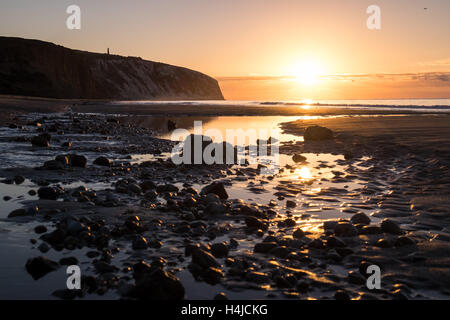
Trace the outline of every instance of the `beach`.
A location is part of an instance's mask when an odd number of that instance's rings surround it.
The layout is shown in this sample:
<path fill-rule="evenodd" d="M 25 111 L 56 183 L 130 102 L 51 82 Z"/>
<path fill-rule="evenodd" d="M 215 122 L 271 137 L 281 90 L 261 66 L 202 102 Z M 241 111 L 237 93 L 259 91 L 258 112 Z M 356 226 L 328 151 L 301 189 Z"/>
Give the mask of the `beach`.
<path fill-rule="evenodd" d="M 4 114 L 0 136 L 2 151 L 0 171 L 2 193 L 0 223 L 1 258 L 7 271 L 0 276 L 2 298 L 63 299 L 139 299 L 144 298 L 209 299 L 331 299 L 449 299 L 450 206 L 447 198 L 450 185 L 450 112 L 361 107 L 343 108 L 330 106 L 268 105 L 255 106 L 237 102 L 219 107 L 215 104 L 189 102 L 188 107 L 178 102 L 143 104 L 107 101 L 49 99 L 1 96 L 0 109 Z M 203 120 L 204 128 L 275 128 L 279 134 L 280 170 L 272 174 L 261 174 L 263 165 L 174 165 L 169 156 L 176 142 L 170 140 L 169 120 L 192 133 L 194 120 Z M 81 265 L 83 288 L 77 291 L 65 289 L 66 265 Z M 305 139 L 305 130 L 316 125 L 330 129 L 333 138 L 314 141 Z M 368 265 L 375 265 L 381 268 L 381 288 L 372 290 L 366 286 Z M 32 145 L 32 138 L 47 133 L 52 136 L 43 147 Z M 14 254 L 7 254 L 11 248 L 16 248 Z"/>

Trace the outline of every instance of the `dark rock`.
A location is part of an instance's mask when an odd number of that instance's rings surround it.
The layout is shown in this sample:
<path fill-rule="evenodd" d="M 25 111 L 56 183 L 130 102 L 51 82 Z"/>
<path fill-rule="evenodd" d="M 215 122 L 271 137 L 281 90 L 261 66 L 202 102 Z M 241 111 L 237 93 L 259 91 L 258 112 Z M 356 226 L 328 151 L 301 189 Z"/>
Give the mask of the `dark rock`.
<path fill-rule="evenodd" d="M 326 246 L 332 248 L 341 247 L 346 247 L 346 243 L 338 238 L 332 236 L 328 238 L 326 244 L 328 245 Z"/>
<path fill-rule="evenodd" d="M 78 263 L 78 259 L 75 257 L 64 257 L 59 260 L 59 264 L 62 265 L 66 265 L 68 266 L 73 265 L 77 265 Z"/>
<path fill-rule="evenodd" d="M 97 272 L 102 274 L 107 273 L 112 273 L 117 271 L 118 269 L 118 268 L 112 265 L 111 265 L 104 261 L 98 261 L 94 263 L 94 266 Z"/>
<path fill-rule="evenodd" d="M 222 203 L 208 203 L 205 209 L 205 213 L 206 212 L 210 215 L 219 215 L 223 214 L 227 211 L 227 207 Z"/>
<path fill-rule="evenodd" d="M 267 224 L 256 218 L 251 216 L 248 216 L 245 218 L 245 222 L 248 228 L 254 228 L 258 229 L 267 230 L 268 227 Z"/>
<path fill-rule="evenodd" d="M 349 151 L 345 151 L 344 154 L 344 158 L 345 160 L 349 160 L 353 158 L 353 154 Z"/>
<path fill-rule="evenodd" d="M 59 229 L 57 229 L 53 231 L 53 232 L 42 235 L 41 238 L 42 240 L 47 242 L 51 244 L 53 246 L 60 246 L 64 242 L 66 235 L 66 234 L 63 230 Z"/>
<path fill-rule="evenodd" d="M 55 187 L 42 187 L 38 189 L 38 194 L 39 198 L 43 199 L 56 200 L 59 196 L 63 194 L 63 193 L 62 189 Z"/>
<path fill-rule="evenodd" d="M 279 258 L 285 258 L 290 252 L 290 250 L 285 246 L 279 246 L 274 248 L 269 251 L 269 254 Z"/>
<path fill-rule="evenodd" d="M 101 254 L 97 251 L 88 251 L 86 254 L 87 257 L 90 258 L 94 258 L 99 256 Z"/>
<path fill-rule="evenodd" d="M 292 235 L 293 235 L 294 238 L 299 239 L 304 237 L 305 235 L 304 231 L 301 229 L 299 228 L 295 230 Z"/>
<path fill-rule="evenodd" d="M 66 227 L 66 229 L 70 234 L 75 235 L 76 235 L 85 230 L 85 225 L 75 220 L 68 220 Z"/>
<path fill-rule="evenodd" d="M 370 223 L 370 219 L 366 214 L 361 212 L 362 213 L 358 213 L 352 216 L 351 221 L 354 224 L 358 224 L 369 225 Z"/>
<path fill-rule="evenodd" d="M 13 211 L 9 213 L 8 218 L 20 217 L 27 216 L 29 215 L 29 211 L 23 208 L 18 209 L 14 210 Z"/>
<path fill-rule="evenodd" d="M 43 225 L 38 225 L 40 226 L 36 226 L 34 230 L 36 232 L 34 233 L 41 234 L 47 232 L 47 227 Z"/>
<path fill-rule="evenodd" d="M 149 180 L 144 180 L 140 185 L 141 189 L 145 192 L 145 191 L 152 190 L 156 189 L 156 185 L 153 181 Z"/>
<path fill-rule="evenodd" d="M 142 189 L 141 188 L 138 184 L 132 183 L 133 184 L 129 184 L 128 188 L 130 192 L 131 192 L 135 194 L 140 194 L 142 193 Z"/>
<path fill-rule="evenodd" d="M 337 236 L 348 237 L 356 236 L 358 233 L 357 229 L 350 223 L 348 222 L 339 222 L 336 226 L 334 230 L 335 235 Z"/>
<path fill-rule="evenodd" d="M 350 300 L 350 296 L 349 295 L 346 291 L 340 289 L 336 291 L 334 295 L 335 300 Z"/>
<path fill-rule="evenodd" d="M 320 249 L 324 249 L 325 247 L 325 246 L 324 242 L 320 239 L 315 239 L 311 241 L 308 246 L 309 248 Z"/>
<path fill-rule="evenodd" d="M 398 235 L 402 234 L 402 232 L 398 224 L 393 221 L 388 219 L 384 219 L 381 224 L 381 228 L 384 233 L 386 233 Z"/>
<path fill-rule="evenodd" d="M 45 134 L 41 134 L 41 135 L 36 136 L 31 139 L 31 142 L 33 146 L 42 147 L 49 147 L 50 145 L 50 140 L 49 135 Z"/>
<path fill-rule="evenodd" d="M 378 247 L 385 248 L 389 248 L 393 247 L 394 243 L 389 239 L 381 238 L 383 239 L 379 239 L 376 243 L 377 248 Z"/>
<path fill-rule="evenodd" d="M 42 256 L 40 256 L 28 260 L 25 266 L 28 273 L 32 276 L 34 280 L 37 280 L 41 278 L 47 274 L 48 273 L 57 270 L 59 266 L 57 262 L 53 261 Z"/>
<path fill-rule="evenodd" d="M 77 155 L 73 154 L 75 155 L 70 155 L 70 163 L 72 167 L 76 167 L 85 168 L 87 165 L 87 160 L 85 156 L 79 155 Z"/>
<path fill-rule="evenodd" d="M 247 273 L 246 272 L 245 278 L 248 282 L 255 283 L 259 284 L 268 283 L 270 282 L 270 278 L 267 274 L 259 272 L 252 271 Z"/>
<path fill-rule="evenodd" d="M 277 243 L 273 242 L 261 242 L 263 243 L 259 243 L 255 244 L 254 251 L 256 253 L 267 253 L 271 250 L 277 247 Z"/>
<path fill-rule="evenodd" d="M 134 279 L 138 279 L 137 280 L 141 278 L 147 273 L 151 272 L 153 270 L 150 264 L 142 260 L 132 266 L 133 271 L 133 275 Z"/>
<path fill-rule="evenodd" d="M 20 185 L 21 184 L 25 181 L 25 177 L 21 176 L 22 175 L 18 175 L 14 177 L 14 181 L 16 185 Z"/>
<path fill-rule="evenodd" d="M 415 245 L 415 241 L 410 238 L 405 236 L 400 236 L 402 237 L 397 238 L 394 243 L 394 246 L 398 247 L 402 246 L 406 246 Z"/>
<path fill-rule="evenodd" d="M 168 132 L 169 130 L 170 132 L 176 129 L 177 128 L 176 123 L 170 120 L 168 120 L 167 125 Z"/>
<path fill-rule="evenodd" d="M 381 234 L 382 232 L 382 231 L 381 227 L 377 226 L 370 225 L 368 226 L 364 226 L 360 231 L 361 234 Z"/>
<path fill-rule="evenodd" d="M 359 269 L 360 274 L 364 277 L 367 278 L 371 275 L 367 273 L 367 270 L 370 265 L 372 265 L 372 263 L 363 260 L 363 261 L 360 262 Z"/>
<path fill-rule="evenodd" d="M 148 191 L 144 194 L 144 198 L 151 201 L 152 200 L 156 199 L 158 195 L 159 194 L 155 191 Z"/>
<path fill-rule="evenodd" d="M 70 164 L 70 157 L 67 155 L 59 155 L 55 157 L 55 161 L 61 162 L 60 163 L 64 166 L 69 166 Z"/>
<path fill-rule="evenodd" d="M 155 248 L 157 249 L 162 247 L 163 243 L 160 241 L 156 239 L 152 239 L 148 242 L 148 246 L 151 248 Z"/>
<path fill-rule="evenodd" d="M 209 185 L 204 187 L 201 191 L 202 192 L 200 193 L 205 195 L 211 193 L 215 194 L 221 199 L 228 199 L 228 195 L 224 187 L 224 184 L 221 182 L 213 182 L 213 183 Z"/>
<path fill-rule="evenodd" d="M 200 266 L 201 267 L 206 269 L 210 267 L 218 267 L 221 265 L 215 260 L 214 256 L 207 252 L 201 249 L 197 248 L 192 251 L 192 262 Z"/>
<path fill-rule="evenodd" d="M 330 220 L 329 221 L 325 221 L 323 224 L 323 229 L 326 230 L 334 230 L 336 227 L 338 223 L 338 221 Z"/>
<path fill-rule="evenodd" d="M 145 300 L 182 300 L 185 294 L 185 290 L 180 280 L 172 274 L 163 270 L 160 268 L 157 268 L 145 273 L 136 281 L 135 286 L 125 295 L 133 298 Z"/>
<path fill-rule="evenodd" d="M 59 161 L 55 160 L 49 160 L 44 163 L 43 168 L 47 170 L 63 170 L 65 167 L 63 163 Z"/>
<path fill-rule="evenodd" d="M 304 141 L 317 141 L 333 139 L 333 133 L 330 129 L 320 126 L 317 125 L 313 126 L 307 127 L 304 133 Z"/>
<path fill-rule="evenodd" d="M 190 256 L 194 250 L 198 249 L 199 247 L 200 249 L 200 244 L 196 243 L 198 244 L 187 243 L 189 244 L 186 244 L 185 249 L 185 256 Z"/>
<path fill-rule="evenodd" d="M 297 225 L 295 220 L 291 219 L 292 218 L 288 218 L 283 221 L 286 227 L 295 227 Z"/>
<path fill-rule="evenodd" d="M 107 117 L 106 122 L 109 123 L 119 124 L 120 122 L 118 118 L 108 118 Z"/>
<path fill-rule="evenodd" d="M 228 255 L 229 249 L 225 242 L 224 244 L 223 242 L 221 243 L 214 243 L 211 247 L 211 251 L 214 256 L 218 258 L 223 257 Z"/>
<path fill-rule="evenodd" d="M 49 251 L 50 249 L 50 247 L 44 242 L 45 243 L 41 243 L 38 247 L 39 250 L 43 253 L 45 253 Z"/>
<path fill-rule="evenodd" d="M 362 285 L 366 283 L 366 280 L 360 273 L 353 270 L 350 270 L 348 274 L 348 279 L 349 283 L 360 285 Z"/>
<path fill-rule="evenodd" d="M 294 154 L 292 158 L 294 162 L 298 163 L 299 162 L 303 162 L 307 160 L 308 159 L 300 154 Z"/>
<path fill-rule="evenodd" d="M 288 208 L 292 208 L 296 207 L 296 202 L 291 200 L 287 200 L 286 203 L 286 207 Z"/>
<path fill-rule="evenodd" d="M 135 250 L 139 250 L 146 249 L 148 248 L 148 244 L 146 239 L 144 237 L 140 236 L 139 236 L 135 238 L 132 243 L 132 248 Z"/>
<path fill-rule="evenodd" d="M 210 284 L 214 285 L 220 282 L 224 277 L 224 273 L 218 268 L 210 267 L 203 271 L 202 276 L 205 281 Z"/>
<path fill-rule="evenodd" d="M 101 166 L 108 166 L 108 168 L 111 164 L 111 161 L 107 158 L 102 156 L 97 158 L 96 158 L 93 163 L 96 165 Z"/>

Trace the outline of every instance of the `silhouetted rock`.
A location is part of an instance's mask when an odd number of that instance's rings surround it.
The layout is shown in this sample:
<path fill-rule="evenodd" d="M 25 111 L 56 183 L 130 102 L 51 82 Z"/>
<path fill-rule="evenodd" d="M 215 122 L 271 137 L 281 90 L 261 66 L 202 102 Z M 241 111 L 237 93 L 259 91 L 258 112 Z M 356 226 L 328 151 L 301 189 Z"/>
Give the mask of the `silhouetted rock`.
<path fill-rule="evenodd" d="M 43 134 L 36 136 L 31 139 L 31 142 L 33 146 L 42 147 L 49 147 L 50 145 L 50 140 L 48 136 L 49 135 Z"/>
<path fill-rule="evenodd" d="M 95 165 L 104 166 L 110 166 L 111 164 L 110 160 L 107 158 L 102 156 L 95 159 L 94 163 Z"/>
<path fill-rule="evenodd" d="M 306 128 L 304 135 L 304 140 L 307 141 L 317 141 L 333 139 L 333 133 L 330 129 L 321 126 L 315 125 L 316 126 L 311 126 Z"/>
<path fill-rule="evenodd" d="M 201 190 L 201 194 L 206 194 L 204 195 L 211 193 L 215 194 L 221 199 L 228 199 L 228 195 L 224 187 L 224 184 L 221 182 L 213 182 L 213 183 L 205 187 Z"/>
<path fill-rule="evenodd" d="M 57 262 L 48 259 L 42 256 L 40 256 L 28 260 L 25 267 L 26 267 L 27 272 L 32 276 L 34 280 L 40 279 L 48 273 L 57 270 L 58 266 L 59 266 Z"/>

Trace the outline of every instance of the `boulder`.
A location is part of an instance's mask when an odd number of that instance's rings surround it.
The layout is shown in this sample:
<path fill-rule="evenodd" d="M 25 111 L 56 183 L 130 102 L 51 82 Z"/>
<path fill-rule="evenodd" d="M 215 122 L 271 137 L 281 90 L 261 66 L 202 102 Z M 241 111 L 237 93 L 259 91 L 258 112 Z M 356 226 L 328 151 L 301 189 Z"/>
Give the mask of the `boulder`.
<path fill-rule="evenodd" d="M 304 133 L 304 141 L 317 141 L 328 140 L 333 139 L 333 133 L 330 129 L 320 126 L 317 125 L 313 126 L 307 127 Z"/>
<path fill-rule="evenodd" d="M 211 193 L 215 194 L 221 199 L 228 199 L 228 195 L 222 182 L 213 182 L 213 183 L 209 185 L 204 187 L 201 191 L 202 192 L 200 193 L 205 195 Z"/>
<path fill-rule="evenodd" d="M 386 233 L 398 235 L 402 234 L 402 232 L 398 224 L 393 221 L 389 219 L 384 219 L 381 224 L 381 228 L 384 233 Z"/>
<path fill-rule="evenodd" d="M 201 267 L 206 269 L 210 267 L 218 267 L 221 265 L 215 260 L 214 256 L 207 252 L 199 248 L 192 250 L 192 261 L 193 263 L 198 265 Z"/>
<path fill-rule="evenodd" d="M 43 134 L 36 136 L 31 139 L 31 142 L 33 146 L 42 147 L 49 147 L 50 145 L 50 135 L 46 134 Z"/>
<path fill-rule="evenodd" d="M 304 162 L 308 159 L 300 154 L 294 154 L 292 158 L 294 162 L 298 163 L 299 162 Z"/>
<path fill-rule="evenodd" d="M 101 166 L 109 166 L 111 165 L 111 161 L 107 158 L 102 156 L 95 159 L 93 163 L 96 165 Z"/>
<path fill-rule="evenodd" d="M 352 216 L 351 221 L 354 225 L 355 224 L 369 225 L 371 220 L 370 219 L 365 213 L 361 212 L 360 213 L 356 213 L 356 214 Z"/>

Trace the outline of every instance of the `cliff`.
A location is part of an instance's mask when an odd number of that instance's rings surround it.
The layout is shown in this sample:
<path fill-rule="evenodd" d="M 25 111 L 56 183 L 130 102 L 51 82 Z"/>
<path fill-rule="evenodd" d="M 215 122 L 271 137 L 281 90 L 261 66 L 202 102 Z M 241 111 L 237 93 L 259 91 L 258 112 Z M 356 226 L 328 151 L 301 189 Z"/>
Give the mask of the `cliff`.
<path fill-rule="evenodd" d="M 157 62 L 147 61 L 137 57 L 127 57 L 74 50 L 47 42 L 18 38 L 0 37 L 0 94 L 47 97 L 52 98 L 91 99 L 154 100 L 174 99 L 211 100 L 224 99 L 216 80 L 202 73 L 185 68 Z"/>

